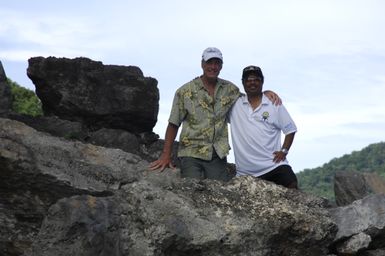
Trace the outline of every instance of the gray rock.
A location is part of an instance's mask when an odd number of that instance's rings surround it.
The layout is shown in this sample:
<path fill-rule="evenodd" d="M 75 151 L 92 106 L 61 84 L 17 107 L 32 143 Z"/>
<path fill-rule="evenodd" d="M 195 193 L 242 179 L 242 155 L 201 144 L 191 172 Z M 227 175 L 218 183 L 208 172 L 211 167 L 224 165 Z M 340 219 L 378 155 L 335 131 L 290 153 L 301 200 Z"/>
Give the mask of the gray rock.
<path fill-rule="evenodd" d="M 37 131 L 18 122 L 0 118 L 0 186 L 3 190 L 0 200 L 3 204 L 0 213 L 4 220 L 0 225 L 0 245 L 7 250 L 16 249 L 28 255 L 153 255 L 315 255 L 326 255 L 336 232 L 336 227 L 323 205 L 324 200 L 251 177 L 238 177 L 227 183 L 210 180 L 180 179 L 178 170 L 166 170 L 160 173 L 148 171 L 148 162 L 135 155 L 116 149 L 110 149 L 53 137 Z M 3 227 L 7 226 L 6 234 Z"/>
<path fill-rule="evenodd" d="M 360 256 L 385 256 L 385 249 L 377 249 L 375 250 L 368 250 L 363 252 L 358 255 Z"/>
<path fill-rule="evenodd" d="M 366 182 L 364 176 L 357 172 L 338 171 L 335 175 L 334 180 L 334 188 L 336 203 L 339 207 L 340 206 L 348 205 L 354 201 L 361 199 L 370 194 L 368 190 Z"/>
<path fill-rule="evenodd" d="M 385 194 L 385 179 L 376 173 L 372 172 L 374 173 L 363 173 L 367 185 L 370 191 L 371 192 L 377 194 Z"/>
<path fill-rule="evenodd" d="M 371 237 L 368 235 L 364 233 L 361 233 L 354 235 L 344 242 L 337 246 L 337 249 L 338 253 L 345 255 L 356 255 L 357 252 L 361 250 L 366 249 L 369 245 L 371 241 Z"/>
<path fill-rule="evenodd" d="M 335 230 L 334 224 L 329 221 L 324 209 L 319 207 L 321 201 L 315 198 L 311 198 L 297 191 L 291 190 L 251 177 L 244 177 L 234 178 L 230 183 L 224 184 L 216 181 L 188 179 L 174 182 L 167 186 L 149 189 L 148 180 L 125 185 L 123 189 L 127 194 L 128 203 L 124 205 L 129 214 L 124 214 L 130 219 L 138 219 L 136 229 L 126 231 L 130 237 L 137 237 L 135 245 L 130 249 L 125 250 L 123 254 L 128 255 L 130 250 L 145 252 L 141 255 L 314 255 L 325 255 L 327 250 L 323 244 L 332 237 Z M 153 181 L 152 184 L 160 184 Z"/>
<path fill-rule="evenodd" d="M 335 244 L 343 242 L 358 234 L 363 233 L 370 236 L 372 241 L 370 244 L 370 248 L 380 248 L 384 247 L 385 235 L 385 195 L 375 194 L 377 195 L 369 195 L 363 199 L 354 201 L 351 205 L 329 209 L 332 218 L 339 228 L 335 238 Z"/>
<path fill-rule="evenodd" d="M 104 147 L 113 148 L 118 148 L 123 150 L 127 152 L 136 154 L 139 152 L 140 146 L 138 138 L 133 134 L 123 130 L 103 128 L 89 134 L 88 142 L 96 145 L 100 145 Z"/>
<path fill-rule="evenodd" d="M 385 194 L 385 180 L 376 173 L 362 173 L 351 171 L 339 171 L 335 173 L 334 182 L 334 189 L 337 206 L 342 206 L 347 205 L 353 202 L 353 201 L 361 199 L 370 194 L 376 193 L 377 194 Z"/>
<path fill-rule="evenodd" d="M 54 136 L 61 137 L 66 139 L 75 140 L 85 143 L 89 143 L 100 146 L 119 149 L 138 155 L 142 158 L 152 161 L 157 160 L 162 151 L 164 142 L 163 140 L 159 140 L 159 136 L 152 132 L 134 134 L 124 130 L 102 128 L 96 131 L 92 131 L 84 127 L 82 123 L 65 120 L 54 116 L 43 116 L 35 117 L 13 113 L 9 113 L 6 118 L 19 121 L 39 131 L 48 133 Z M 176 158 L 177 152 L 177 142 L 175 142 L 173 148 L 173 159 L 176 164 L 179 164 L 179 160 Z"/>
<path fill-rule="evenodd" d="M 78 122 L 74 122 L 62 119 L 55 116 L 39 116 L 35 117 L 13 113 L 8 115 L 9 119 L 15 120 L 23 123 L 39 131 L 51 134 L 51 135 L 68 139 L 74 139 L 84 141 L 88 138 L 88 131 L 84 129 L 82 123 Z"/>
<path fill-rule="evenodd" d="M 137 156 L 126 153 L 118 149 L 108 149 L 54 137 L 37 131 L 19 122 L 6 119 L 0 119 L 0 235 L 0 250 L 6 255 L 20 255 L 22 251 L 30 246 L 33 239 L 37 234 L 49 207 L 59 199 L 78 195 L 87 194 L 95 196 L 108 196 L 113 194 L 113 190 L 117 189 L 123 184 L 135 181 L 142 175 L 148 164 Z"/>
<path fill-rule="evenodd" d="M 122 255 L 120 252 L 120 226 L 119 205 L 113 198 L 109 197 L 100 198 L 87 195 L 61 199 L 50 208 L 42 224 L 38 237 L 32 248 L 28 249 L 24 255 L 53 255 L 57 256 L 78 255 L 97 255 L 101 256 Z"/>

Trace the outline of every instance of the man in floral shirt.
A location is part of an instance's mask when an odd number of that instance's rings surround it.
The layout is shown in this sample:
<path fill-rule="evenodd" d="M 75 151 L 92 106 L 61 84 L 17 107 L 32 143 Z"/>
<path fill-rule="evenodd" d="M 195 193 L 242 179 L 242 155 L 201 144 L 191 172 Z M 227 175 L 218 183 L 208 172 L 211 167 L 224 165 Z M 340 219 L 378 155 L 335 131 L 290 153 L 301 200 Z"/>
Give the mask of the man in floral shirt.
<path fill-rule="evenodd" d="M 228 129 L 226 119 L 227 114 L 233 104 L 238 98 L 240 94 L 238 87 L 229 81 L 224 80 L 218 77 L 223 65 L 223 59 L 221 51 L 214 47 L 209 47 L 203 51 L 201 63 L 203 74 L 182 86 L 176 91 L 165 137 L 165 141 L 163 151 L 159 159 L 150 164 L 150 169 L 155 170 L 159 168 L 163 170 L 167 167 L 174 168 L 171 158 L 172 147 L 180 126 L 183 123 L 180 137 L 178 151 L 178 156 L 181 161 L 181 176 L 202 179 L 206 178 L 227 181 L 231 178 L 226 169 L 226 156 L 228 155 L 230 148 L 228 140 Z M 273 93 L 270 93 L 272 97 L 277 96 Z"/>

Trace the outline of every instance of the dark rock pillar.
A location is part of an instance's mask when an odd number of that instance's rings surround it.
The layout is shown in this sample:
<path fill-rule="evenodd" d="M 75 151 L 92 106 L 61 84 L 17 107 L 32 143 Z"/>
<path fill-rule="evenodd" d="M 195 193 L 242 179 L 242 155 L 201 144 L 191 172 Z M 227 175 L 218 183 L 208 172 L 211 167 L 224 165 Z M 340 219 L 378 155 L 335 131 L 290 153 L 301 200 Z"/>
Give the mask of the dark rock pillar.
<path fill-rule="evenodd" d="M 6 114 L 10 112 L 12 105 L 12 99 L 11 90 L 9 85 L 7 82 L 7 78 L 1 62 L 0 60 L 0 116 L 6 115 Z"/>
<path fill-rule="evenodd" d="M 80 122 L 95 130 L 102 128 L 122 129 L 134 133 L 151 132 L 157 121 L 159 106 L 159 93 L 156 79 L 149 77 L 144 77 L 140 68 L 133 66 L 103 65 L 103 63 L 86 58 L 77 58 L 73 59 L 49 57 L 35 57 L 30 59 L 27 74 L 35 85 L 37 95 L 41 101 L 45 115 L 55 115 L 62 119 Z"/>

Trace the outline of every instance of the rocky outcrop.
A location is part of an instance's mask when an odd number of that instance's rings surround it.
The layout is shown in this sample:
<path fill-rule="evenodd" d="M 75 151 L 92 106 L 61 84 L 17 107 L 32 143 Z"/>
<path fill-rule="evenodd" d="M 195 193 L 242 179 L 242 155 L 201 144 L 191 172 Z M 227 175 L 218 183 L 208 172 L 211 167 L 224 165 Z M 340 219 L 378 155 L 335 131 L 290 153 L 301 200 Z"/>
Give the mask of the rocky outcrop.
<path fill-rule="evenodd" d="M 351 203 L 356 200 L 361 199 L 368 195 L 369 195 L 369 191 L 368 191 L 364 176 L 357 172 L 339 171 L 335 173 L 334 182 L 334 188 L 336 203 L 339 206 L 349 205 Z"/>
<path fill-rule="evenodd" d="M 103 128 L 94 131 L 89 129 L 79 122 L 64 120 L 54 116 L 41 116 L 35 117 L 13 113 L 7 115 L 8 118 L 22 122 L 35 129 L 55 136 L 70 140 L 74 140 L 86 143 L 91 143 L 95 145 L 112 148 L 116 148 L 121 149 L 127 152 L 136 154 L 150 161 L 152 161 L 158 158 L 163 146 L 163 140 L 159 140 L 159 136 L 153 132 L 136 134 L 124 130 Z M 178 166 L 179 162 L 176 156 L 177 147 L 178 143 L 176 142 L 173 147 L 173 160 Z"/>
<path fill-rule="evenodd" d="M 343 255 L 353 255 L 367 248 L 374 250 L 380 248 L 385 248 L 385 195 L 378 194 L 376 195 L 370 195 L 361 200 L 357 200 L 351 204 L 347 206 L 330 209 L 330 211 L 332 218 L 338 226 L 338 231 L 335 238 L 334 248 Z"/>
<path fill-rule="evenodd" d="M 122 129 L 134 133 L 151 132 L 156 123 L 159 106 L 159 93 L 156 78 L 144 77 L 142 72 L 138 67 L 132 66 L 103 65 L 102 63 L 85 58 L 77 58 L 73 59 L 49 57 L 35 57 L 30 59 L 27 74 L 36 87 L 36 92 L 42 103 L 45 115 L 55 115 L 62 119 L 81 122 L 93 129 L 107 128 Z"/>
<path fill-rule="evenodd" d="M 12 104 L 11 91 L 10 87 L 7 82 L 7 78 L 1 62 L 0 60 L 0 116 L 3 116 L 10 112 Z"/>
<path fill-rule="evenodd" d="M 366 183 L 370 191 L 371 192 L 375 194 L 385 194 L 385 179 L 376 173 L 372 172 L 373 173 L 364 173 Z"/>
<path fill-rule="evenodd" d="M 371 194 L 385 194 L 385 180 L 376 173 L 362 173 L 351 171 L 339 171 L 335 173 L 334 182 L 334 188 L 336 203 L 339 206 L 343 206 L 348 205 L 357 200 L 361 199 Z"/>
<path fill-rule="evenodd" d="M 40 131 L 64 138 L 111 148 L 118 148 L 128 152 L 136 154 L 149 161 L 157 159 L 163 146 L 163 140 L 159 140 L 159 136 L 151 131 L 153 130 L 147 125 L 155 122 L 158 109 L 158 103 L 157 99 L 159 96 L 156 79 L 143 77 L 142 71 L 138 68 L 133 66 L 126 67 L 122 66 L 104 65 L 100 62 L 93 61 L 86 58 L 69 59 L 52 57 L 48 58 L 36 57 L 29 60 L 28 74 L 33 77 L 37 92 L 45 112 L 44 116 L 33 117 L 10 112 L 6 114 L 8 118 L 20 121 Z M 85 118 L 82 113 L 89 112 L 85 109 L 96 109 L 91 115 L 98 120 L 92 123 L 93 118 Z M 177 143 L 174 143 L 173 152 L 173 160 L 178 166 L 179 162 L 176 157 Z M 111 123 L 97 113 L 109 113 L 105 118 L 112 118 L 119 121 Z M 55 95 L 66 95 L 61 102 L 54 102 Z M 128 112 L 142 117 L 134 120 L 128 119 Z M 108 127 L 119 127 L 119 123 L 125 123 L 122 129 Z M 96 99 L 100 99 L 107 104 L 100 104 Z M 51 114 L 64 113 L 64 118 L 60 116 Z M 113 107 L 119 108 L 119 112 L 114 112 Z M 133 96 L 137 100 L 134 102 L 130 101 Z M 127 127 L 134 125 L 135 129 Z M 53 100 L 54 108 L 50 105 Z M 141 112 L 144 108 L 148 112 Z M 84 109 L 80 111 L 75 110 Z"/>
<path fill-rule="evenodd" d="M 31 255 L 253 255 L 325 255 L 329 244 L 333 241 L 336 230 L 321 199 L 250 177 L 235 178 L 229 183 L 208 180 L 180 179 L 177 171 L 167 170 L 161 173 L 147 171 L 148 162 L 135 155 L 116 149 L 110 149 L 54 137 L 37 131 L 19 122 L 0 118 L 0 185 L 2 189 L 0 214 L 2 226 L 0 230 L 1 248 L 11 255 L 20 255 L 15 252 Z"/>

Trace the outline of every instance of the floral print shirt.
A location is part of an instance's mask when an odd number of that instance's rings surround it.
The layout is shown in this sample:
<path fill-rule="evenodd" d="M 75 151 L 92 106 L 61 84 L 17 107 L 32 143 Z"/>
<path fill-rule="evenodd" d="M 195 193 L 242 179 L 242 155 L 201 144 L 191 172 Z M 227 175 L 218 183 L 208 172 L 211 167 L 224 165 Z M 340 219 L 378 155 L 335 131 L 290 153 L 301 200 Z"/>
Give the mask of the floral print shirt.
<path fill-rule="evenodd" d="M 205 88 L 201 79 L 198 77 L 179 88 L 176 92 L 174 98 L 171 112 L 169 122 L 178 126 L 182 124 L 182 130 L 180 135 L 178 151 L 178 157 L 192 157 L 211 161 L 214 149 L 219 157 L 223 158 L 228 155 L 230 148 L 228 140 L 228 129 L 226 120 L 227 114 L 233 104 L 238 98 L 240 94 L 238 87 L 231 82 L 218 78 L 214 93 L 214 97 L 211 97 Z"/>

